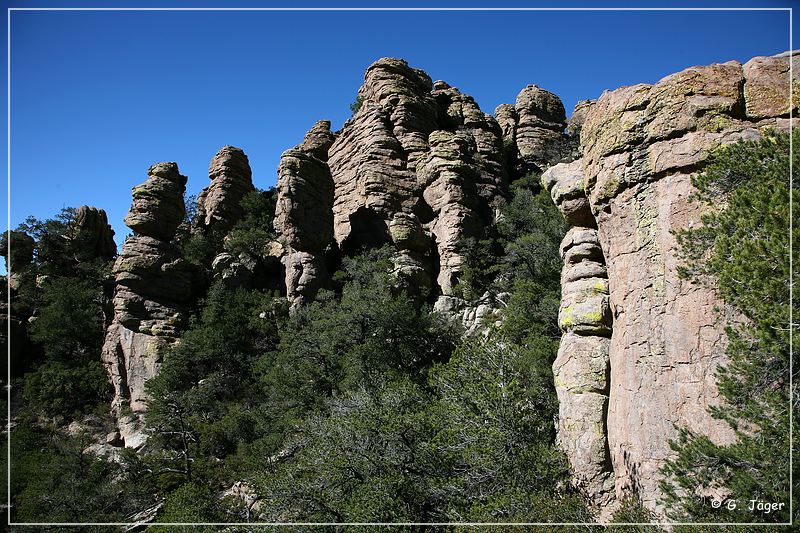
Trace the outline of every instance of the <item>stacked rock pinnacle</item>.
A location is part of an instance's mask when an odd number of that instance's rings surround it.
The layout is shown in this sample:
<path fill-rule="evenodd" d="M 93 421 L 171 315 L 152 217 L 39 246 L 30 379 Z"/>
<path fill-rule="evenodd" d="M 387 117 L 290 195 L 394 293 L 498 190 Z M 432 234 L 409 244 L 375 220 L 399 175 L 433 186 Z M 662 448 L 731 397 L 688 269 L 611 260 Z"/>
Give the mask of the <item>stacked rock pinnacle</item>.
<path fill-rule="evenodd" d="M 515 105 L 502 104 L 496 108 L 495 114 L 502 131 L 503 140 L 507 148 L 512 151 L 513 159 L 516 163 L 514 170 L 519 177 L 533 172 L 541 172 L 567 155 L 567 139 L 565 135 L 566 119 L 564 107 L 560 99 L 555 95 L 535 85 L 528 85 L 517 96 Z"/>
<path fill-rule="evenodd" d="M 319 121 L 306 134 L 304 142 L 282 154 L 278 170 L 278 197 L 274 223 L 283 247 L 281 260 L 284 265 L 286 292 L 292 308 L 296 308 L 316 295 L 317 291 L 329 282 L 329 275 L 325 261 L 325 251 L 333 241 L 333 209 L 334 186 L 327 162 L 328 152 L 336 137 L 330 132 L 330 121 Z"/>
<path fill-rule="evenodd" d="M 563 333 L 553 371 L 559 403 L 559 441 L 573 468 L 573 481 L 596 506 L 605 508 L 614 498 L 614 481 L 611 467 L 605 426 L 609 391 L 609 350 L 612 327 L 612 318 L 609 303 L 609 285 L 604 256 L 599 242 L 595 221 L 582 185 L 585 181 L 581 159 L 570 163 L 562 163 L 550 168 L 542 176 L 542 182 L 567 222 L 572 226 L 562 241 L 560 251 L 564 264 L 561 277 L 562 295 L 558 321 Z"/>
<path fill-rule="evenodd" d="M 177 338 L 187 319 L 185 306 L 191 297 L 192 268 L 181 257 L 180 249 L 171 241 L 184 216 L 183 196 L 187 178 L 180 174 L 176 163 L 158 163 L 148 169 L 148 179 L 141 185 L 133 188 L 133 203 L 124 221 L 134 232 L 124 243 L 113 268 L 116 285 L 113 301 L 115 317 L 107 330 L 102 353 L 102 359 L 115 390 L 114 411 L 121 418 L 118 422 L 126 446 L 135 448 L 143 443 L 144 437 L 139 431 L 139 416 L 146 408 L 145 382 L 158 373 L 163 349 Z M 122 417 L 125 406 L 131 408 L 132 416 Z"/>
<path fill-rule="evenodd" d="M 195 223 L 206 232 L 216 228 L 223 233 L 230 229 L 241 217 L 243 213 L 241 201 L 246 194 L 254 189 L 252 181 L 252 173 L 247 156 L 240 148 L 229 146 L 223 146 L 212 159 L 209 168 L 209 177 L 212 183 L 198 195 Z"/>

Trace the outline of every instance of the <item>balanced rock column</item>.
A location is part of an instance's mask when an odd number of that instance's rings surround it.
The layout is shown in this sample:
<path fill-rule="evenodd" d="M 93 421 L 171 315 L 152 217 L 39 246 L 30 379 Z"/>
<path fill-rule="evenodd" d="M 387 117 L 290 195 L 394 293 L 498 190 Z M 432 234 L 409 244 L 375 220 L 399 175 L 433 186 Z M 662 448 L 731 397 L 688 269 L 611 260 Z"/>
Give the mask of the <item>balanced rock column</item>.
<path fill-rule="evenodd" d="M 206 232 L 218 227 L 221 232 L 225 232 L 233 227 L 243 214 L 241 200 L 246 194 L 254 189 L 252 181 L 252 173 L 247 156 L 242 149 L 230 146 L 223 146 L 211 160 L 209 168 L 209 177 L 212 183 L 200 192 L 197 199 L 197 212 L 195 223 Z"/>
<path fill-rule="evenodd" d="M 330 121 L 318 121 L 306 135 L 303 143 L 282 153 L 278 170 L 278 194 L 274 224 L 283 248 L 281 260 L 285 268 L 286 292 L 292 309 L 296 309 L 303 304 L 313 299 L 317 292 L 329 282 L 329 275 L 325 261 L 325 251 L 334 241 L 334 221 L 333 217 L 334 185 L 328 165 L 328 151 L 336 138 L 330 131 Z"/>
<path fill-rule="evenodd" d="M 559 404 L 558 442 L 570 461 L 574 483 L 589 499 L 591 503 L 600 508 L 607 508 L 614 498 L 614 481 L 608 448 L 606 426 L 609 386 L 609 350 L 612 327 L 608 282 L 604 256 L 599 241 L 595 223 L 583 188 L 584 178 L 581 160 L 570 163 L 561 163 L 547 170 L 542 177 L 542 182 L 568 223 L 573 226 L 562 240 L 560 250 L 564 264 L 561 278 L 562 296 L 558 319 L 563 334 L 553 369 Z"/>
<path fill-rule="evenodd" d="M 138 448 L 146 439 L 141 432 L 141 416 L 147 407 L 147 396 L 144 389 L 145 383 L 159 372 L 162 351 L 176 340 L 187 319 L 186 305 L 191 297 L 191 266 L 182 259 L 180 249 L 171 241 L 184 216 L 183 196 L 187 178 L 179 173 L 177 163 L 158 163 L 148 169 L 148 178 L 142 185 L 132 188 L 133 202 L 124 222 L 135 232 L 125 242 L 113 268 L 116 286 L 113 300 L 114 318 L 107 331 L 102 353 L 102 359 L 115 390 L 112 409 L 117 417 L 121 435 L 126 447 Z"/>

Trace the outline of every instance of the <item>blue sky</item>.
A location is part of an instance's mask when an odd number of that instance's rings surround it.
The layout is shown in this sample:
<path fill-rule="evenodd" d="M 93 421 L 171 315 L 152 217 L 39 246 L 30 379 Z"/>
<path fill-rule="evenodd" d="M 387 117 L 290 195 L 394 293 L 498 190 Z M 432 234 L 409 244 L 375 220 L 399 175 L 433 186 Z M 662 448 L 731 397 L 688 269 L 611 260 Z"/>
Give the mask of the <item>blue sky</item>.
<path fill-rule="evenodd" d="M 399 57 L 475 97 L 484 111 L 491 113 L 499 103 L 512 103 L 520 89 L 531 82 L 560 95 L 569 113 L 577 100 L 598 97 L 604 90 L 641 82 L 652 83 L 664 76 L 690 66 L 778 53 L 789 48 L 787 12 L 746 11 L 568 12 L 384 12 L 14 11 L 11 15 L 11 227 L 30 215 L 47 219 L 65 206 L 94 205 L 107 210 L 119 245 L 129 230 L 121 223 L 130 203 L 130 188 L 146 179 L 147 166 L 160 161 L 176 161 L 189 179 L 188 192 L 195 193 L 208 184 L 208 161 L 225 143 L 243 148 L 249 157 L 257 187 L 274 186 L 280 153 L 301 141 L 306 130 L 318 119 L 330 119 L 337 130 L 346 119 L 367 65 L 381 56 Z M 223 2 L 86 2 L 79 6 L 220 6 Z M 425 3 L 429 6 L 543 6 L 532 2 L 467 2 Z M 704 3 L 708 6 L 792 7 L 793 2 L 730 2 Z M 5 7 L 70 7 L 70 2 L 10 2 Z M 562 5 L 631 6 L 629 2 L 558 4 Z M 227 2 L 224 6 L 268 6 L 263 2 Z M 339 6 L 363 6 L 369 3 L 348 2 Z M 7 193 L 3 189 L 0 204 L 5 209 Z M 642 0 L 638 5 L 659 6 Z"/>

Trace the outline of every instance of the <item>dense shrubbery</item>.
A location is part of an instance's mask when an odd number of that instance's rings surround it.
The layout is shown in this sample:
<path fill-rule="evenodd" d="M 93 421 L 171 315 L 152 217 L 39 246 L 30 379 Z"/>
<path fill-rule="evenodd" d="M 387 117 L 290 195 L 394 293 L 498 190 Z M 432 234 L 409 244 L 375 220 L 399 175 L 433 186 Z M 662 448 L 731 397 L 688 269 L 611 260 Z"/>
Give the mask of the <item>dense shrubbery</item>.
<path fill-rule="evenodd" d="M 160 374 L 147 384 L 151 400 L 146 422 L 152 435 L 145 453 L 116 465 L 77 452 L 78 466 L 56 461 L 56 469 L 16 478 L 17 517 L 42 520 L 66 519 L 66 511 L 47 512 L 42 483 L 55 483 L 51 478 L 75 476 L 92 485 L 82 514 L 100 519 L 116 519 L 164 500 L 158 521 L 245 520 L 249 515 L 240 502 L 218 496 L 237 481 L 244 481 L 261 495 L 261 510 L 272 519 L 337 521 L 582 520 L 589 518 L 577 494 L 568 489 L 566 464 L 554 445 L 555 397 L 549 368 L 557 348 L 558 244 L 565 227 L 550 201 L 527 182 L 519 182 L 483 260 L 470 260 L 463 285 L 466 291 L 508 293 L 506 325 L 486 339 L 461 341 L 459 332 L 420 301 L 397 289 L 391 273 L 391 249 L 375 249 L 345 260 L 335 276 L 337 292 L 321 292 L 316 300 L 290 317 L 285 299 L 269 292 L 211 286 L 180 343 L 166 354 Z M 34 294 L 41 324 L 31 334 L 44 348 L 46 365 L 27 376 L 21 413 L 33 428 L 36 414 L 71 413 L 92 405 L 106 392 L 93 386 L 99 366 L 95 361 L 102 335 L 97 277 L 85 283 L 74 280 L 75 265 L 59 268 L 38 260 L 51 277 Z M 223 241 L 226 250 L 258 256 L 272 235 L 273 193 L 256 191 L 245 198 L 246 216 Z M 214 250 L 222 249 L 221 236 L 182 234 L 179 241 L 190 261 L 207 265 Z M 19 453 L 24 465 L 43 458 L 35 445 L 43 436 L 19 432 Z M 66 227 L 50 222 L 35 224 L 42 247 L 37 257 L 47 257 L 51 230 Z M 131 493 L 132 505 L 110 509 L 106 496 L 120 490 Z M 73 439 L 50 431 L 49 436 L 65 447 Z"/>

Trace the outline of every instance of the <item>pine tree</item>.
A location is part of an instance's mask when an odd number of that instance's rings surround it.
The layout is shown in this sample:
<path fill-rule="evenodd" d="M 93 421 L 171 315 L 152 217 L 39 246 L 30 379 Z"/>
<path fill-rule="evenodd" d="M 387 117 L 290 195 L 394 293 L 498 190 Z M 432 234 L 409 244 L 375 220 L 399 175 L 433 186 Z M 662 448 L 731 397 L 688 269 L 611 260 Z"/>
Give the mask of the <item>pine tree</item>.
<path fill-rule="evenodd" d="M 735 306 L 746 318 L 746 323 L 727 326 L 729 363 L 718 371 L 717 383 L 725 404 L 711 410 L 713 416 L 728 423 L 736 431 L 736 441 L 729 445 L 717 445 L 707 438 L 682 431 L 672 446 L 677 455 L 663 467 L 667 478 L 663 487 L 674 518 L 692 521 L 727 522 L 789 522 L 789 498 L 790 328 L 797 325 L 789 323 L 790 238 L 800 233 L 789 233 L 789 203 L 799 199 L 796 184 L 789 179 L 790 135 L 767 131 L 761 140 L 724 146 L 714 152 L 706 169 L 692 181 L 698 190 L 696 199 L 707 208 L 701 228 L 682 231 L 678 236 L 686 262 L 682 276 L 715 286 L 727 304 Z M 751 500 L 782 504 L 782 508 L 766 512 L 750 509 Z M 717 509 L 712 504 L 712 497 L 703 497 L 710 489 L 725 500 Z M 796 129 L 792 134 L 795 146 L 800 145 L 800 133 Z M 793 167 L 800 167 L 800 157 L 794 152 Z"/>

